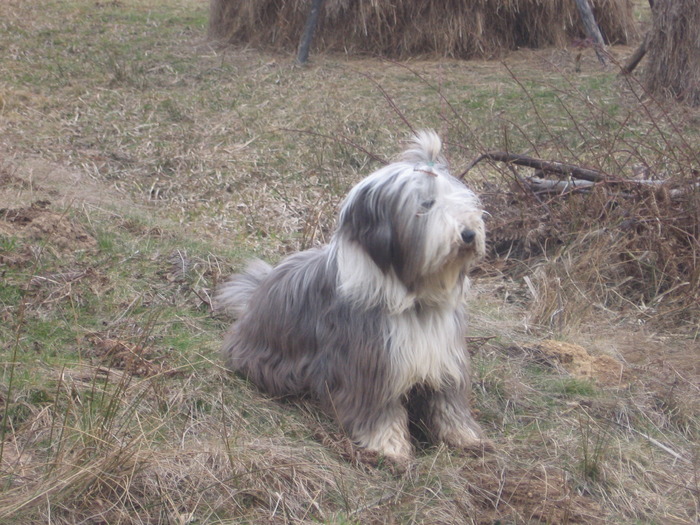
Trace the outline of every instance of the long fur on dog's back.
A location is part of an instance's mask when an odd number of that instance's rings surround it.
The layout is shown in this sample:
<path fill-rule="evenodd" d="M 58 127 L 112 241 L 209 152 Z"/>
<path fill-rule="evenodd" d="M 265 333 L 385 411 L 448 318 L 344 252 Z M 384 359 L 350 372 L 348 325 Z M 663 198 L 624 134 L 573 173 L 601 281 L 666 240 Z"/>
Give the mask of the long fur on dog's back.
<path fill-rule="evenodd" d="M 241 317 L 248 309 L 250 298 L 263 280 L 269 275 L 272 270 L 272 266 L 265 262 L 259 259 L 251 259 L 244 271 L 234 275 L 218 288 L 214 303 L 216 310 L 225 312 L 237 319 Z"/>

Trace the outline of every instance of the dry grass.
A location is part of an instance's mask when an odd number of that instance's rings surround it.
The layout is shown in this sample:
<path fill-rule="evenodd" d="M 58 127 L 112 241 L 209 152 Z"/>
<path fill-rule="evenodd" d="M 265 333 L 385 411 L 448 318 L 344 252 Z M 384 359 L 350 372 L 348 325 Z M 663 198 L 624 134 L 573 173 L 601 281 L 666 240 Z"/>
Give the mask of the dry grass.
<path fill-rule="evenodd" d="M 697 309 L 691 305 L 693 274 L 674 264 L 673 256 L 694 260 L 698 249 L 678 235 L 697 223 L 697 193 L 679 201 L 663 201 L 661 192 L 611 198 L 609 191 L 540 201 L 512 186 L 513 173 L 502 166 L 479 166 L 468 177 L 493 209 L 490 224 L 494 252 L 476 277 L 472 309 L 474 392 L 480 420 L 498 446 L 495 455 L 476 460 L 442 448 L 424 448 L 405 475 L 359 454 L 328 418 L 307 402 L 269 399 L 221 369 L 217 350 L 228 320 L 212 317 L 209 300 L 215 283 L 252 254 L 271 259 L 328 240 L 338 202 L 352 184 L 392 155 L 411 127 L 436 127 L 447 139 L 447 153 L 456 172 L 484 150 L 501 149 L 590 166 L 626 178 L 635 164 L 681 188 L 697 169 L 696 113 L 657 105 L 610 70 L 600 70 L 592 50 L 584 50 L 580 61 L 566 49 L 514 53 L 504 62 L 415 61 L 407 64 L 316 55 L 314 68 L 292 68 L 290 57 L 241 49 L 212 50 L 206 42 L 206 7 L 192 0 L 118 2 L 3 2 L 0 14 L 0 142 L 0 362 L 2 425 L 0 521 L 20 523 L 589 523 L 696 523 L 699 509 Z M 553 337 L 581 345 L 594 357 L 610 357 L 625 366 L 617 383 L 580 378 L 538 350 L 542 339 Z M 640 221 L 632 236 L 619 230 L 626 209 Z M 652 277 L 648 258 L 665 261 Z M 612 48 L 613 57 L 630 49 Z"/>

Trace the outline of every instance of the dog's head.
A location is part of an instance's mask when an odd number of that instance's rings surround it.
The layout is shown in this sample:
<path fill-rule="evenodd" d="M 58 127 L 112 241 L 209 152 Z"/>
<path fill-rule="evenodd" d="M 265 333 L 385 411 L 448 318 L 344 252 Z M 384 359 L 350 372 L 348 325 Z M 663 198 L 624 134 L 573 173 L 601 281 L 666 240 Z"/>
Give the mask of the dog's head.
<path fill-rule="evenodd" d="M 481 207 L 477 196 L 460 181 L 451 176 L 440 153 L 441 141 L 433 131 L 423 131 L 416 135 L 410 148 L 403 153 L 399 161 L 382 168 L 365 179 L 353 188 L 342 205 L 337 235 L 344 242 L 351 243 L 363 250 L 384 275 L 393 273 L 410 292 L 428 286 L 449 286 L 465 273 L 471 263 L 483 256 L 485 251 L 485 232 Z"/>

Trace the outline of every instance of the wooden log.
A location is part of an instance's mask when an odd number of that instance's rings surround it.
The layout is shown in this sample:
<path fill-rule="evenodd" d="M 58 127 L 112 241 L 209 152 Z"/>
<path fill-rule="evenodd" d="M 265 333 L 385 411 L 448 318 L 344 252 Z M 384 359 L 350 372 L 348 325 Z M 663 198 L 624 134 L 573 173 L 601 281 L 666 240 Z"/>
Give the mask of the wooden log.
<path fill-rule="evenodd" d="M 547 193 L 552 194 L 565 194 L 575 192 L 588 192 L 597 183 L 581 180 L 567 180 L 569 181 L 544 179 L 534 176 L 519 177 L 519 180 L 530 188 L 534 193 L 539 194 Z M 632 197 L 636 194 L 628 190 L 635 186 L 640 187 L 647 187 L 658 191 L 665 187 L 669 182 L 665 180 L 656 180 L 654 181 L 629 179 L 631 180 L 624 180 L 612 181 L 618 188 L 623 187 L 627 187 L 619 195 L 628 198 Z M 677 188 L 667 189 L 667 196 L 673 200 L 679 199 L 687 195 L 700 189 L 700 183 Z"/>

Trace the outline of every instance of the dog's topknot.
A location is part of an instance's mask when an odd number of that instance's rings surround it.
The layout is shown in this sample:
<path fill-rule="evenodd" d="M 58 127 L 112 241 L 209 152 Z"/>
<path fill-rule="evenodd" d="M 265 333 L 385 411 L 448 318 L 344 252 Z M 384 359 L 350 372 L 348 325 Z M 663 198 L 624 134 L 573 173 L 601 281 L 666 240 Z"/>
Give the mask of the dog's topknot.
<path fill-rule="evenodd" d="M 441 155 L 442 143 L 440 137 L 432 130 L 420 130 L 416 132 L 411 141 L 412 146 L 401 154 L 401 160 L 411 163 L 430 164 L 446 164 L 444 157 Z"/>

